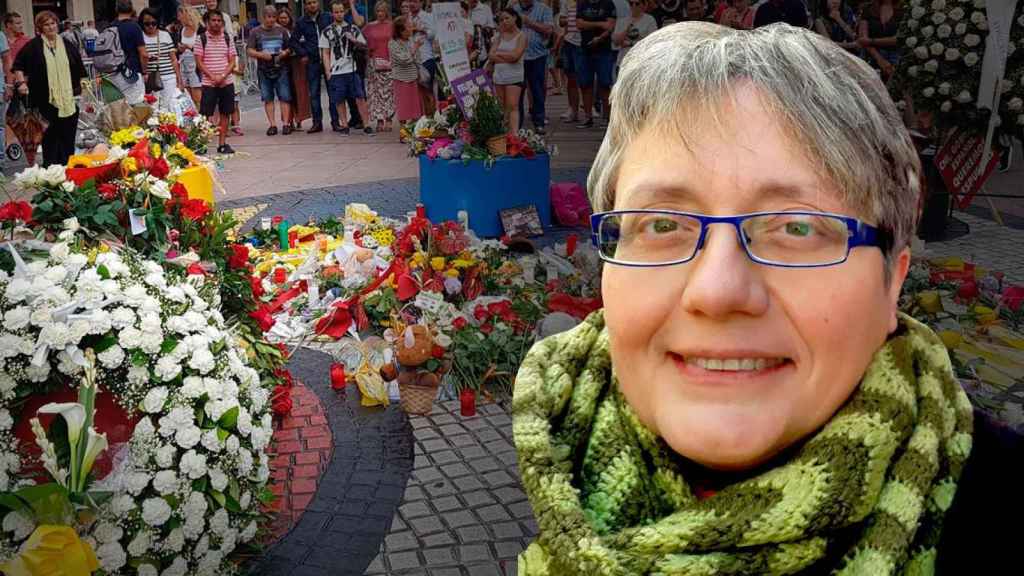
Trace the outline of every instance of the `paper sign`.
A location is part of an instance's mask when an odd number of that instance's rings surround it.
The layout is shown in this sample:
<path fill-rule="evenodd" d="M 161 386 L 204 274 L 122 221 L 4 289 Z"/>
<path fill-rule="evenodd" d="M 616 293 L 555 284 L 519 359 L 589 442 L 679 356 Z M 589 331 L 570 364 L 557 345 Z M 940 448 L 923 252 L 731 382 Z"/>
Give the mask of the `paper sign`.
<path fill-rule="evenodd" d="M 986 16 L 989 27 L 989 32 L 986 41 L 977 105 L 981 108 L 994 109 L 997 85 L 1004 76 L 1008 52 L 1009 37 L 1018 0 L 987 0 Z"/>
<path fill-rule="evenodd" d="M 451 88 L 457 104 L 464 115 L 467 119 L 472 117 L 474 107 L 481 91 L 495 95 L 495 89 L 490 77 L 484 69 L 478 69 L 467 74 L 456 78 L 450 81 Z"/>
<path fill-rule="evenodd" d="M 144 215 L 140 215 L 137 210 L 133 209 L 129 211 L 130 228 L 132 235 L 138 235 L 146 232 L 147 228 Z"/>
<path fill-rule="evenodd" d="M 459 3 L 447 2 L 433 5 L 432 11 L 435 21 L 435 36 L 439 44 L 442 62 L 448 79 L 457 78 L 468 74 L 471 70 L 463 23 L 462 10 Z"/>
<path fill-rule="evenodd" d="M 965 210 L 990 176 L 999 162 L 999 154 L 991 154 L 988 164 L 982 167 L 983 156 L 986 148 L 984 138 L 955 128 L 937 154 L 934 161 L 950 193 L 956 200 L 959 209 Z"/>

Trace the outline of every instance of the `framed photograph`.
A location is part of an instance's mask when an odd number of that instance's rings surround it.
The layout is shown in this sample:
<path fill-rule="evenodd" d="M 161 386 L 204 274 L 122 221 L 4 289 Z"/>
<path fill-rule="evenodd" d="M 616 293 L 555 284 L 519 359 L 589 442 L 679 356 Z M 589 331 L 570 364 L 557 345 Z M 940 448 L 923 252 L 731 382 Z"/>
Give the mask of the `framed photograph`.
<path fill-rule="evenodd" d="M 536 205 L 525 205 L 502 210 L 500 212 L 500 216 L 505 233 L 509 238 L 522 237 L 533 237 L 543 235 L 543 228 Z"/>

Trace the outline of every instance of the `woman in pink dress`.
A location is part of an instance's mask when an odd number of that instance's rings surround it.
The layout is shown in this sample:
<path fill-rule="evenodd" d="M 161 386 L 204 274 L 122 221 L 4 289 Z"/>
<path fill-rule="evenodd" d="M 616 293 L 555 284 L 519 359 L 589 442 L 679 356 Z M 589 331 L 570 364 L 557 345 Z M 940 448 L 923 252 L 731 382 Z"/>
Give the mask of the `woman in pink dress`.
<path fill-rule="evenodd" d="M 394 98 L 396 106 L 396 118 L 399 123 L 417 119 L 424 114 L 418 89 L 418 81 L 419 75 L 416 58 L 416 53 L 419 47 L 419 40 L 412 40 L 412 29 L 405 16 L 394 20 L 392 39 L 389 43 L 389 55 L 391 63 L 391 74 Z"/>
<path fill-rule="evenodd" d="M 377 122 L 377 132 L 391 131 L 391 121 L 395 113 L 394 93 L 392 84 L 391 63 L 388 45 L 393 35 L 393 26 L 388 1 L 380 0 L 375 6 L 376 19 L 364 27 L 363 32 L 368 44 L 368 90 L 370 119 Z"/>

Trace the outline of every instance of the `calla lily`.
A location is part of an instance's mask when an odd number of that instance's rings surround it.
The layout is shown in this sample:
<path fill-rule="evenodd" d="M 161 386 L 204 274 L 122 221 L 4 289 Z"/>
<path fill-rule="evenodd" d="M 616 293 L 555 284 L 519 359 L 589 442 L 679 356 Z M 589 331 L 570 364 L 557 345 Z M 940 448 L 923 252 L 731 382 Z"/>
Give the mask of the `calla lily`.
<path fill-rule="evenodd" d="M 80 438 L 85 419 L 85 409 L 83 405 L 79 403 L 50 403 L 39 408 L 37 412 L 43 414 L 59 414 L 67 421 L 69 443 L 73 446 L 77 446 Z"/>
<path fill-rule="evenodd" d="M 91 470 L 98 455 L 108 447 L 108 442 L 106 433 L 97 433 L 94 428 L 89 428 L 86 433 L 87 437 L 87 441 L 84 459 L 82 463 L 80 475 L 80 483 L 79 490 L 84 489 L 84 480 L 88 475 Z"/>

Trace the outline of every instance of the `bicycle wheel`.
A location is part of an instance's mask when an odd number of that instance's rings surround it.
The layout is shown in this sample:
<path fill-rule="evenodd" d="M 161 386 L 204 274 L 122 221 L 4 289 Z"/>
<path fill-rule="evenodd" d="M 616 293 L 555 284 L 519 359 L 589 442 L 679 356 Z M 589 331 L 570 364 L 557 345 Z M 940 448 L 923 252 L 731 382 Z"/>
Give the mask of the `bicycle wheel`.
<path fill-rule="evenodd" d="M 7 157 L 10 161 L 17 161 L 21 159 L 24 155 L 24 151 L 22 147 L 19 143 L 13 143 L 8 145 L 5 152 Z"/>

